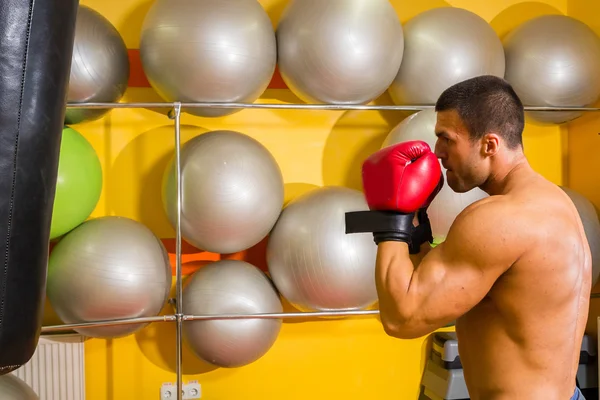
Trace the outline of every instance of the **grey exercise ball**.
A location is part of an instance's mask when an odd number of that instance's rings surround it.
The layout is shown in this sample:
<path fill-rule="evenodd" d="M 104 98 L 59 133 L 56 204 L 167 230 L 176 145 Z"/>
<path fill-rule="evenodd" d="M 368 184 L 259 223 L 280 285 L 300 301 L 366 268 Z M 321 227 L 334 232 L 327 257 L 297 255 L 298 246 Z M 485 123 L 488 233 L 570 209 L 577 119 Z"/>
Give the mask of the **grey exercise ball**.
<path fill-rule="evenodd" d="M 385 92 L 396 75 L 402 61 L 404 45 L 402 26 L 394 9 L 388 0 L 292 0 L 284 11 L 277 28 L 278 58 L 279 70 L 283 79 L 292 92 L 305 102 L 310 103 L 363 104 L 375 99 Z"/>
<path fill-rule="evenodd" d="M 546 15 L 529 20 L 513 30 L 504 39 L 506 58 L 506 79 L 512 86 L 526 106 L 587 106 L 595 102 L 600 97 L 600 39 L 593 30 L 580 21 L 564 15 Z M 527 112 L 533 120 L 544 123 L 564 123 L 580 116 L 581 112 L 536 112 Z"/>
<path fill-rule="evenodd" d="M 127 47 L 121 35 L 108 19 L 88 6 L 80 5 L 78 9 L 68 91 L 68 102 L 78 103 L 85 102 L 119 102 L 127 89 L 130 72 L 130 67 Z M 96 120 L 108 113 L 111 109 L 66 108 L 65 124 L 74 124 Z"/>
<path fill-rule="evenodd" d="M 39 397 L 31 387 L 16 375 L 11 373 L 0 376 L 0 398 L 3 400 L 39 400 Z"/>
<path fill-rule="evenodd" d="M 266 274 L 254 266 L 246 262 L 237 260 L 222 260 L 206 265 L 193 274 L 185 284 L 183 292 L 183 309 L 186 315 L 206 315 L 273 313 L 281 313 L 283 309 L 279 295 Z M 266 354 L 275 342 L 279 334 L 282 323 L 281 319 L 217 319 L 209 320 L 185 321 L 183 327 L 186 343 L 199 358 L 214 365 L 222 367 L 239 367 L 252 363 Z"/>
<path fill-rule="evenodd" d="M 377 301 L 377 295 L 375 283 L 375 268 L 377 249 L 371 233 L 345 234 L 345 213 L 351 211 L 363 211 L 369 209 L 362 193 L 350 188 L 330 186 L 312 190 L 294 199 L 287 205 L 269 237 L 266 256 L 269 273 L 279 291 L 293 306 L 302 311 L 325 310 L 351 310 L 369 307 Z"/>
<path fill-rule="evenodd" d="M 257 140 L 247 135 L 235 131 L 219 130 L 198 135 L 184 144 L 181 151 L 181 166 L 183 189 L 181 224 L 183 238 L 191 244 L 202 250 L 218 253 L 233 253 L 247 249 L 257 244 L 266 237 L 279 216 L 283 207 L 284 195 L 284 185 L 282 173 L 272 154 Z M 177 205 L 177 185 L 175 164 L 173 158 L 165 171 L 163 183 L 163 204 L 172 226 L 176 227 Z"/>
<path fill-rule="evenodd" d="M 594 206 L 591 201 L 581 194 L 574 190 L 566 187 L 561 186 L 561 188 L 570 198 L 576 207 L 582 221 L 592 256 L 592 286 L 594 286 L 598 281 L 600 277 L 600 223 L 598 215 Z"/>
<path fill-rule="evenodd" d="M 277 58 L 277 47 L 274 29 L 266 12 L 257 0 L 178 0 L 176 4 L 168 0 L 156 0 L 146 15 L 141 32 L 140 47 L 141 61 L 148 80 L 157 93 L 167 101 L 196 102 L 253 102 L 260 97 L 269 85 L 275 69 Z M 189 113 L 198 116 L 217 117 L 235 113 L 241 109 L 211 108 L 190 108 L 184 110 Z"/>
<path fill-rule="evenodd" d="M 389 89 L 390 95 L 395 104 L 434 104 L 443 91 L 454 84 L 476 76 L 487 75 L 504 76 L 505 65 L 504 52 L 501 41 L 491 26 L 482 18 L 476 14 L 464 9 L 452 7 L 442 7 L 429 10 L 417 15 L 404 25 L 405 48 L 403 61 L 397 75 Z"/>
<path fill-rule="evenodd" d="M 446 183 L 432 202 L 428 210 L 428 214 L 430 218 L 434 239 L 434 243 L 440 243 L 445 240 L 451 226 L 458 215 L 469 205 L 488 196 L 483 190 L 476 188 L 464 193 L 455 193 Z M 392 129 L 384 141 L 382 148 L 401 142 L 413 140 L 421 140 L 426 142 L 432 150 L 435 150 L 436 141 L 435 130 L 437 115 L 433 109 L 426 109 L 411 115 L 402 121 Z M 446 182 L 446 170 L 442 168 L 444 176 Z"/>
<path fill-rule="evenodd" d="M 93 321 L 156 316 L 160 313 L 168 298 L 172 280 L 172 271 L 168 255 L 161 241 L 145 225 L 125 217 L 107 216 L 86 221 L 63 237 L 53 249 L 49 260 L 47 286 L 47 293 L 49 301 L 59 318 L 67 324 Z M 91 337 L 118 337 L 128 335 L 142 328 L 144 324 L 81 328 L 75 329 L 82 334 Z"/>

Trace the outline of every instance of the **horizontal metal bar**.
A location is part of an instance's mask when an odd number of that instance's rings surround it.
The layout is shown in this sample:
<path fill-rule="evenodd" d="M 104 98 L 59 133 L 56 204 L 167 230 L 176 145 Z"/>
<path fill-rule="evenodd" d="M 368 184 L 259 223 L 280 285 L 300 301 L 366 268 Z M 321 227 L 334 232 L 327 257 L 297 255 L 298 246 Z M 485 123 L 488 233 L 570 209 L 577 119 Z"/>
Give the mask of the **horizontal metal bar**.
<path fill-rule="evenodd" d="M 244 109 L 248 108 L 255 109 L 299 109 L 322 110 L 394 110 L 417 111 L 435 107 L 432 105 L 401 105 L 403 106 L 391 105 L 376 106 L 374 105 L 354 105 L 332 104 L 304 104 L 242 103 L 225 103 L 207 102 L 205 103 L 180 103 L 182 108 L 237 108 Z M 175 107 L 176 102 L 152 102 L 152 103 L 138 102 L 125 103 L 96 102 L 90 103 L 67 103 L 67 108 L 158 108 Z"/>
<path fill-rule="evenodd" d="M 299 318 L 322 317 L 357 316 L 375 315 L 379 314 L 379 310 L 334 310 L 330 311 L 306 312 L 263 313 L 249 314 L 189 315 L 182 315 L 182 321 L 203 320 L 242 319 L 278 319 Z M 167 315 L 163 316 L 135 318 L 128 319 L 96 321 L 83 323 L 46 326 L 42 327 L 42 333 L 49 333 L 83 328 L 121 325 L 145 323 L 162 322 L 176 322 L 176 315 Z"/>
<path fill-rule="evenodd" d="M 91 102 L 89 103 L 67 103 L 67 108 L 121 108 L 157 108 L 174 107 L 175 103 L 163 102 L 131 102 L 129 103 L 125 102 L 121 103 L 107 102 Z"/>
<path fill-rule="evenodd" d="M 300 312 L 268 313 L 240 314 L 197 315 L 183 315 L 183 321 L 205 320 L 240 319 L 291 319 L 300 318 L 323 317 L 363 316 L 374 315 L 379 315 L 379 310 L 334 310 L 330 311 Z"/>
<path fill-rule="evenodd" d="M 93 327 L 100 327 L 124 325 L 145 323 L 162 322 L 169 322 L 176 321 L 176 317 L 173 315 L 164 315 L 166 316 L 146 317 L 111 320 L 96 321 L 83 323 L 46 326 L 42 327 L 41 332 L 43 333 L 47 333 Z"/>
<path fill-rule="evenodd" d="M 434 108 L 434 105 L 361 105 L 339 104 L 280 104 L 266 103 L 262 104 L 258 103 L 219 103 L 213 102 L 199 103 L 155 102 L 125 102 L 121 103 L 111 102 L 92 102 L 88 103 L 67 103 L 67 108 L 156 108 L 175 107 L 176 104 L 181 104 L 181 108 L 231 108 L 254 109 L 295 109 L 318 110 L 361 110 L 384 111 L 417 111 Z M 562 107 L 540 106 L 526 106 L 524 111 L 537 111 L 560 112 L 568 111 L 589 112 L 599 112 L 600 108 L 596 107 Z"/>

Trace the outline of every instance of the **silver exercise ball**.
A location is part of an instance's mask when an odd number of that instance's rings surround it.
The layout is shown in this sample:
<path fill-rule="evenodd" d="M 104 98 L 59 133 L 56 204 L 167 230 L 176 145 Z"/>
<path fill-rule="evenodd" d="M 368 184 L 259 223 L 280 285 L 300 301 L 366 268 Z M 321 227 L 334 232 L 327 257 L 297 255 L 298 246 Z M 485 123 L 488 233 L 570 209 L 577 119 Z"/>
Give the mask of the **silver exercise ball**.
<path fill-rule="evenodd" d="M 66 323 L 75 323 L 105 320 L 156 316 L 160 313 L 168 298 L 172 280 L 172 272 L 168 255 L 161 241 L 144 225 L 128 218 L 112 216 L 107 216 L 86 221 L 62 238 L 53 249 L 49 260 L 47 286 L 48 299 L 59 318 Z M 81 328 L 76 330 L 84 335 L 92 337 L 118 337 L 128 335 L 142 328 L 142 324 L 105 327 Z"/>
<path fill-rule="evenodd" d="M 119 102 L 127 88 L 130 72 L 130 67 L 127 47 L 121 35 L 108 19 L 88 6 L 80 5 L 77 16 L 72 60 L 68 90 L 68 102 L 78 103 L 85 102 Z M 65 124 L 74 124 L 96 120 L 108 113 L 111 109 L 100 109 L 66 108 Z"/>
<path fill-rule="evenodd" d="M 274 157 L 261 143 L 247 135 L 235 131 L 219 130 L 198 135 L 184 144 L 181 151 L 181 167 L 183 187 L 182 212 L 181 225 L 183 238 L 191 244 L 202 250 L 218 253 L 232 253 L 245 250 L 255 245 L 265 238 L 275 223 L 281 212 L 284 200 L 284 185 L 282 173 Z M 175 227 L 177 212 L 177 186 L 175 164 L 172 160 L 166 170 L 163 185 L 163 203 L 170 222 Z"/>
<path fill-rule="evenodd" d="M 267 88 L 274 73 L 277 60 L 277 47 L 274 29 L 266 12 L 257 0 L 178 0 L 176 4 L 168 0 L 156 0 L 146 15 L 141 32 L 140 52 L 143 68 L 150 83 L 157 93 L 167 101 L 196 102 L 255 102 Z M 235 113 L 241 109 L 209 108 L 185 108 L 186 112 L 199 116 L 216 117 Z"/>
<path fill-rule="evenodd" d="M 466 207 L 475 202 L 488 196 L 483 190 L 476 188 L 464 193 L 455 193 L 446 183 L 427 209 L 430 220 L 435 243 L 440 243 L 444 241 L 452 224 L 456 218 Z M 384 141 L 382 148 L 401 142 L 413 140 L 421 140 L 426 142 L 432 150 L 435 150 L 436 138 L 435 134 L 436 116 L 436 112 L 432 109 L 426 109 L 411 115 L 400 122 L 397 126 L 392 129 Z M 446 170 L 442 168 L 445 180 L 447 183 Z"/>
<path fill-rule="evenodd" d="M 506 79 L 512 86 L 526 106 L 587 106 L 595 102 L 600 97 L 600 39 L 591 28 L 574 18 L 562 15 L 545 15 L 527 21 L 509 33 L 504 40 L 506 59 Z M 581 112 L 536 112 L 527 112 L 533 120 L 544 123 L 564 123 L 580 116 Z"/>
<path fill-rule="evenodd" d="M 39 396 L 35 392 L 29 385 L 17 376 L 14 374 L 11 373 L 0 376 L 0 399 L 5 400 L 39 400 Z"/>
<path fill-rule="evenodd" d="M 385 92 L 396 75 L 402 61 L 404 45 L 402 26 L 394 9 L 388 0 L 292 0 L 284 11 L 277 28 L 278 56 L 278 65 L 282 77 L 292 92 L 305 102 L 310 103 L 359 104 L 370 102 Z"/>
<path fill-rule="evenodd" d="M 594 206 L 591 201 L 581 194 L 574 190 L 566 187 L 560 187 L 570 198 L 576 207 L 582 221 L 592 256 L 592 286 L 594 286 L 598 281 L 600 277 L 600 223 L 598 215 Z"/>
<path fill-rule="evenodd" d="M 237 260 L 221 260 L 204 266 L 190 277 L 183 290 L 183 309 L 186 315 L 207 315 L 273 313 L 281 313 L 283 309 L 279 295 L 266 274 L 254 266 L 246 262 Z M 214 365 L 222 367 L 239 367 L 252 363 L 265 355 L 275 342 L 279 334 L 283 322 L 279 319 L 217 319 L 207 320 L 185 321 L 183 327 L 186 343 L 199 358 Z"/>
<path fill-rule="evenodd" d="M 278 290 L 293 306 L 302 311 L 325 310 L 349 310 L 369 307 L 377 301 L 377 295 L 374 278 L 377 248 L 371 233 L 345 234 L 345 213 L 351 211 L 363 211 L 369 209 L 362 193 L 356 190 L 343 187 L 328 186 L 311 190 L 293 200 L 287 205 L 269 237 L 266 256 L 269 273 Z"/>
<path fill-rule="evenodd" d="M 396 104 L 434 104 L 443 91 L 454 84 L 476 76 L 487 75 L 504 76 L 505 65 L 504 52 L 501 41 L 491 26 L 480 16 L 464 9 L 451 7 L 442 7 L 426 11 L 409 20 L 404 26 L 405 49 L 403 61 L 397 75 L 389 89 L 390 96 Z"/>

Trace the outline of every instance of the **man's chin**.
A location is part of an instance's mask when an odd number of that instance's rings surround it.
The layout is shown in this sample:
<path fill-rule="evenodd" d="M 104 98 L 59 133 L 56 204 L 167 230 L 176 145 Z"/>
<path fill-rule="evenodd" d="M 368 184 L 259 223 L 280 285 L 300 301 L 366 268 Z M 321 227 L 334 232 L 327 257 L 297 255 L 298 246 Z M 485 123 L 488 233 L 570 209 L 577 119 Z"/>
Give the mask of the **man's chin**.
<path fill-rule="evenodd" d="M 465 193 L 473 189 L 473 188 L 456 181 L 453 179 L 447 178 L 447 183 L 450 188 L 453 192 L 458 193 Z"/>

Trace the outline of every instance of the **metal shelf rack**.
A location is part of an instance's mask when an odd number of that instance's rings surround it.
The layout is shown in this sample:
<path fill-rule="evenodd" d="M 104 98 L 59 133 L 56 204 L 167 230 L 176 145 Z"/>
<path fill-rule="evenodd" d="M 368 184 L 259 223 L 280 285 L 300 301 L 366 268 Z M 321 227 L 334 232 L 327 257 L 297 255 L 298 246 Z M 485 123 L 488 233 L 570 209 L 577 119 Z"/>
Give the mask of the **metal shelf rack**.
<path fill-rule="evenodd" d="M 160 316 L 98 321 L 73 324 L 66 324 L 50 326 L 42 326 L 41 331 L 42 335 L 72 330 L 79 328 L 161 322 L 176 322 L 176 364 L 177 400 L 182 400 L 182 327 L 183 321 L 226 319 L 290 319 L 314 317 L 334 317 L 367 316 L 378 315 L 380 310 L 352 310 L 250 314 L 192 315 L 186 315 L 182 307 L 182 274 L 181 247 L 182 243 L 181 228 L 182 189 L 181 180 L 181 136 L 180 132 L 182 108 L 221 108 L 254 109 L 303 110 L 327 110 L 338 111 L 359 110 L 382 111 L 417 111 L 434 108 L 434 105 L 381 105 L 315 104 L 246 103 L 229 103 L 207 102 L 200 103 L 172 102 L 92 102 L 88 103 L 67 103 L 67 108 L 84 108 L 107 109 L 128 108 L 132 109 L 171 108 L 168 117 L 174 121 L 175 156 L 177 184 L 177 189 L 176 244 L 176 293 L 174 301 L 175 310 L 174 314 Z M 599 112 L 600 107 L 571 107 L 527 106 L 524 111 L 539 111 L 558 112 L 562 111 Z M 592 298 L 600 297 L 600 294 L 592 294 Z"/>

